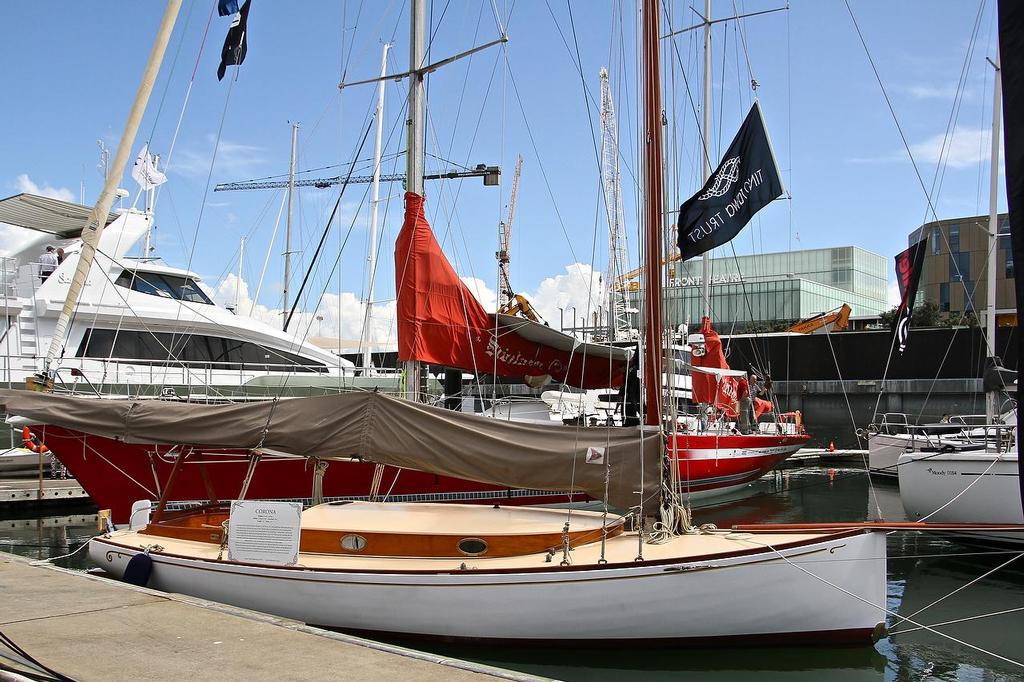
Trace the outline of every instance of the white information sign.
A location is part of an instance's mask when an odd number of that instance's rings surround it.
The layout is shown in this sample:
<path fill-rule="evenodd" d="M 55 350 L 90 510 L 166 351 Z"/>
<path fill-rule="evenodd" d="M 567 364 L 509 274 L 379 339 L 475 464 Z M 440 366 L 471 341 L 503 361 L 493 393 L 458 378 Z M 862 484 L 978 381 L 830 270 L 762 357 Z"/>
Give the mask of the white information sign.
<path fill-rule="evenodd" d="M 228 560 L 267 564 L 294 565 L 298 559 L 302 503 L 245 500 L 232 502 L 229 520 L 228 545 Z"/>

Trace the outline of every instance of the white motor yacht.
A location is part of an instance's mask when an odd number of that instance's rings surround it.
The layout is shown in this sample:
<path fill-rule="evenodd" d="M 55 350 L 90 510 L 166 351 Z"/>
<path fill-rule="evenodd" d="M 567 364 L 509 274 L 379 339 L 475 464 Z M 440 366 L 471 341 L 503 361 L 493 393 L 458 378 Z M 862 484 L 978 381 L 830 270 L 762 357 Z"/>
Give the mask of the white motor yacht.
<path fill-rule="evenodd" d="M 301 338 L 217 304 L 201 287 L 198 274 L 151 259 L 127 256 L 152 226 L 153 214 L 128 208 L 110 214 L 71 325 L 63 354 L 59 359 L 57 384 L 85 392 L 218 399 L 351 388 L 356 380 L 352 363 Z M 0 381 L 18 386 L 40 370 L 79 258 L 81 230 L 91 209 L 81 205 L 27 193 L 0 200 L 0 222 L 19 233 L 3 258 L 0 270 L 0 301 L 7 323 L 0 345 Z M 65 257 L 47 277 L 40 257 L 48 246 L 62 249 Z"/>

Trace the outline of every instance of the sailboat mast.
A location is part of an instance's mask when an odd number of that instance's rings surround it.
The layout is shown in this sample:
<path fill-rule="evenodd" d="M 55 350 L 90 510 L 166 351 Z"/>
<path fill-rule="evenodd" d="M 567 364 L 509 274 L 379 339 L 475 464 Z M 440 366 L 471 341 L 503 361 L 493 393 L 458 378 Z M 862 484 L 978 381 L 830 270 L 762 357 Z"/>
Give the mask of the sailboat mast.
<path fill-rule="evenodd" d="M 369 371 L 371 364 L 370 337 L 375 274 L 377 259 L 377 243 L 376 239 L 378 219 L 380 176 L 382 149 L 383 115 L 384 110 L 387 56 L 391 43 L 384 43 L 382 50 L 381 66 L 376 113 L 376 119 L 371 218 L 368 255 L 366 307 L 365 307 L 362 337 L 364 373 Z"/>
<path fill-rule="evenodd" d="M 989 232 L 988 247 L 987 286 L 986 335 L 989 362 L 990 367 L 996 354 L 995 334 L 996 324 L 996 277 L 998 229 L 998 189 L 1000 132 L 1001 122 L 1001 76 L 999 64 L 998 47 L 995 64 L 993 106 L 993 118 L 991 134 L 991 162 Z M 998 391 L 987 391 L 986 396 L 986 423 L 992 424 L 998 415 Z"/>
<path fill-rule="evenodd" d="M 711 173 L 710 139 L 711 123 L 711 24 L 712 0 L 705 0 L 704 21 L 704 66 L 703 89 L 703 115 L 701 136 L 704 149 L 702 168 L 702 186 L 706 183 Z M 709 252 L 705 252 L 702 256 L 702 316 L 710 318 L 711 312 L 711 285 L 710 258 Z"/>
<path fill-rule="evenodd" d="M 297 152 L 298 123 L 292 123 L 291 147 L 288 180 L 287 211 L 284 259 L 283 304 L 283 312 L 285 316 L 282 330 L 287 331 L 289 316 L 289 289 L 291 269 L 291 244 L 295 171 Z"/>
<path fill-rule="evenodd" d="M 411 0 L 410 12 L 411 28 L 410 51 L 410 68 L 408 106 L 409 117 L 407 123 L 407 191 L 423 196 L 424 158 L 425 147 L 424 126 L 424 82 L 423 73 L 419 71 L 424 64 L 425 52 L 426 8 L 424 0 Z M 419 361 L 409 360 L 404 363 L 406 397 L 411 400 L 418 400 L 421 370 Z"/>
<path fill-rule="evenodd" d="M 115 199 L 117 186 L 123 174 L 143 116 L 164 56 L 181 4 L 181 0 L 168 0 L 166 8 L 116 152 L 112 168 L 106 176 L 103 189 L 82 230 L 82 248 L 78 263 L 63 307 L 55 327 L 43 367 L 43 379 L 51 385 L 55 374 L 52 367 L 66 340 L 68 326 L 91 267 L 111 208 Z"/>
<path fill-rule="evenodd" d="M 646 280 L 644 288 L 646 313 L 644 367 L 645 401 L 645 425 L 660 425 L 662 420 L 662 311 L 661 304 L 663 209 L 662 110 L 660 94 L 660 41 L 658 0 L 644 0 L 643 11 L 642 51 L 644 86 L 644 136 L 642 141 L 644 158 L 644 180 L 645 264 Z"/>

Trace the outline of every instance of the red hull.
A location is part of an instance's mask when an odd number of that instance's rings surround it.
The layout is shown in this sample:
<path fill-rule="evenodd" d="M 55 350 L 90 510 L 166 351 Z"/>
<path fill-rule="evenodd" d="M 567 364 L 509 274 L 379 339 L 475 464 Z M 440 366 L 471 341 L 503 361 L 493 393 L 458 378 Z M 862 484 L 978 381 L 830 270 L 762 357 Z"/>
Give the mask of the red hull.
<path fill-rule="evenodd" d="M 159 498 L 182 447 L 131 444 L 50 426 L 34 428 L 36 433 L 59 458 L 100 508 L 110 508 L 115 522 L 126 522 L 134 500 Z M 806 442 L 808 436 L 676 436 L 675 441 L 683 492 L 707 494 L 729 491 L 759 478 Z M 584 500 L 584 496 L 558 492 L 513 489 L 386 466 L 378 492 L 393 501 L 429 501 L 515 505 L 563 503 Z M 201 502 L 214 497 L 221 500 L 237 499 L 249 464 L 243 452 L 218 449 L 192 448 L 188 466 L 181 467 L 171 502 Z M 313 467 L 302 459 L 265 458 L 256 468 L 246 497 L 253 499 L 289 499 L 310 502 L 313 484 Z M 331 462 L 323 478 L 324 499 L 367 499 L 376 467 L 371 462 Z"/>
<path fill-rule="evenodd" d="M 669 456 L 676 460 L 680 481 L 680 490 L 685 494 L 705 496 L 734 490 L 756 480 L 779 465 L 788 457 L 805 445 L 810 438 L 807 434 L 789 435 L 735 435 L 695 435 L 679 434 L 669 438 Z"/>

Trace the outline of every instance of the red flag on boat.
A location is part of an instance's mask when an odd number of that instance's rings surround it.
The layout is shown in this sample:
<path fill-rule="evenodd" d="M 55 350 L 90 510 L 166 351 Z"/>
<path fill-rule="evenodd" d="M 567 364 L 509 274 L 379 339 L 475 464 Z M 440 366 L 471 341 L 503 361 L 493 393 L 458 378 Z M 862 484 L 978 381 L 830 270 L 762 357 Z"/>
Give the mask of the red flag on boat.
<path fill-rule="evenodd" d="M 422 196 L 407 191 L 405 222 L 395 245 L 399 360 L 413 360 L 462 369 L 469 372 L 524 379 L 549 376 L 556 381 L 583 388 L 617 387 L 623 384 L 629 352 L 624 349 L 595 344 L 587 344 L 544 325 L 521 318 L 487 312 L 461 280 L 443 253 L 425 217 Z"/>

